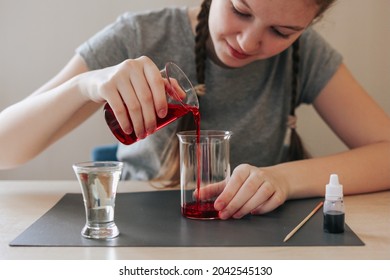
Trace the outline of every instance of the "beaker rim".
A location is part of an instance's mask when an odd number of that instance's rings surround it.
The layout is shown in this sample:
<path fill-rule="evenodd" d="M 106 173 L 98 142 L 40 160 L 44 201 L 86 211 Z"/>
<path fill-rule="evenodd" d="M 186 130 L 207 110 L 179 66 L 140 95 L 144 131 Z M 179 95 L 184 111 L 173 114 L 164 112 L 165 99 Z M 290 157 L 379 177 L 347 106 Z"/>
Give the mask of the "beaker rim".
<path fill-rule="evenodd" d="M 230 137 L 233 133 L 232 131 L 222 130 L 200 130 L 200 137 Z M 190 136 L 197 136 L 197 131 L 195 130 L 191 130 L 189 131 L 182 131 L 177 133 L 177 136 L 181 137 Z"/>
<path fill-rule="evenodd" d="M 104 171 L 121 170 L 123 167 L 123 162 L 117 161 L 87 161 L 83 162 L 74 163 L 72 167 L 76 170 L 83 171 L 87 170 L 91 171 L 95 171 L 99 170 L 100 171 Z"/>

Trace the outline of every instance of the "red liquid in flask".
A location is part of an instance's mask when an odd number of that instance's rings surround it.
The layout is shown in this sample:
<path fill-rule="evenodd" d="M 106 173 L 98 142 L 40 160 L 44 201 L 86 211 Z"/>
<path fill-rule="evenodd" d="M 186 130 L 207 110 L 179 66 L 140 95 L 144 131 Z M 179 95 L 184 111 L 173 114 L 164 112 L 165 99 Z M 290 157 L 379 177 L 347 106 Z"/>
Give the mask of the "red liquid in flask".
<path fill-rule="evenodd" d="M 134 130 L 131 134 L 127 134 L 123 131 L 118 122 L 111 107 L 106 103 L 104 107 L 105 117 L 106 121 L 112 132 L 119 141 L 124 144 L 128 145 L 132 144 L 136 142 L 141 139 L 136 136 Z M 168 104 L 168 109 L 166 117 L 162 118 L 157 118 L 157 126 L 156 130 L 157 130 L 169 124 L 179 118 L 190 112 L 199 112 L 198 108 L 194 106 L 184 106 L 180 104 Z"/>

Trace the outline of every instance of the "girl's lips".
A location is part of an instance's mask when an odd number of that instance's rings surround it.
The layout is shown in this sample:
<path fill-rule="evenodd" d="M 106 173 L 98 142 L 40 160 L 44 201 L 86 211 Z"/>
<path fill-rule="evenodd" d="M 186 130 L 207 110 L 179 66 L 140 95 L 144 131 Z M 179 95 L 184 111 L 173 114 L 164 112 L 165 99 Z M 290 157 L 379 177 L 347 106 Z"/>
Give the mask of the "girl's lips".
<path fill-rule="evenodd" d="M 235 49 L 228 43 L 227 44 L 228 48 L 231 55 L 232 56 L 237 59 L 241 59 L 240 60 L 248 58 L 250 55 L 243 53 Z"/>

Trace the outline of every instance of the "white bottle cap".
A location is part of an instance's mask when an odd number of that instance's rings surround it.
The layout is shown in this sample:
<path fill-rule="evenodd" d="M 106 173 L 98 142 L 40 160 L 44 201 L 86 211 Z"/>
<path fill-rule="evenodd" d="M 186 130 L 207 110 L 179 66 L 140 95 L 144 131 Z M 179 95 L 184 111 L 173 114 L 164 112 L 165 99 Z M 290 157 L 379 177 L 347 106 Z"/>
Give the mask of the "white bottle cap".
<path fill-rule="evenodd" d="M 331 173 L 329 182 L 326 186 L 326 190 L 325 197 L 327 199 L 334 200 L 341 199 L 343 196 L 343 187 L 339 182 L 338 175 L 336 174 L 332 174 Z"/>

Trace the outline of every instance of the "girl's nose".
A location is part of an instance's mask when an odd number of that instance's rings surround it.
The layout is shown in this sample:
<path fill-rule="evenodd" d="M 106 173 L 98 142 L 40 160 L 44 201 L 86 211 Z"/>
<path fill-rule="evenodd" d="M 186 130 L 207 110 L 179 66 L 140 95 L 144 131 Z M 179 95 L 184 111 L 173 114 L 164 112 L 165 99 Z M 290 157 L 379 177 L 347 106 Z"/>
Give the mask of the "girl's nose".
<path fill-rule="evenodd" d="M 262 43 L 264 32 L 265 30 L 262 28 L 254 28 L 243 31 L 239 34 L 237 40 L 240 47 L 245 53 L 250 54 L 256 53 L 259 49 Z"/>

